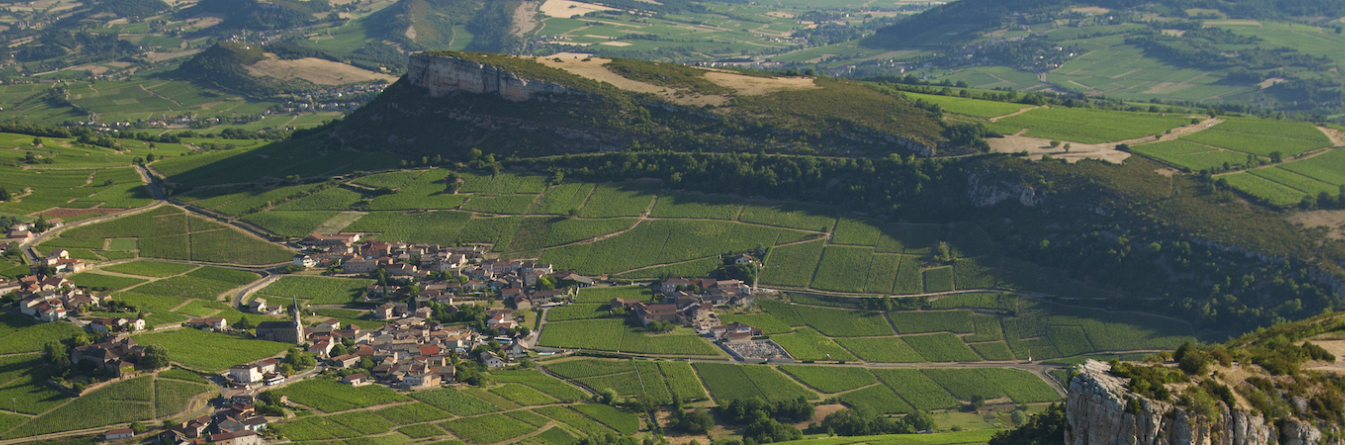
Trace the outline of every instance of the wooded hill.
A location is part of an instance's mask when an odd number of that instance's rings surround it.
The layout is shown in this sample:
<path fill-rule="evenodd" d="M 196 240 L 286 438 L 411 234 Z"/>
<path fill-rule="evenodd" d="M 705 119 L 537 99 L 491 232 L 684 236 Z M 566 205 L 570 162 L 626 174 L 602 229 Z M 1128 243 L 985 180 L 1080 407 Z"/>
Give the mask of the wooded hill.
<path fill-rule="evenodd" d="M 706 69 L 622 59 L 604 66 L 595 79 L 528 58 L 478 53 L 437 53 L 431 57 L 468 60 L 499 68 L 529 82 L 545 82 L 565 87 L 571 94 L 552 94 L 524 101 L 510 101 L 497 94 L 455 93 L 436 99 L 404 77 L 372 102 L 325 131 L 327 149 L 391 150 L 414 157 L 439 155 L 457 159 L 473 148 L 503 156 L 571 153 L 631 149 L 649 146 L 688 151 L 732 151 L 883 156 L 889 154 L 972 152 L 983 131 L 976 125 L 943 123 L 929 110 L 919 108 L 900 94 L 876 88 L 873 84 L 822 77 L 784 79 L 793 86 L 763 93 L 736 87 L 733 82 L 708 79 Z M 781 81 L 770 74 L 720 73 L 743 83 Z M 645 93 L 617 87 L 606 80 L 643 87 Z"/>

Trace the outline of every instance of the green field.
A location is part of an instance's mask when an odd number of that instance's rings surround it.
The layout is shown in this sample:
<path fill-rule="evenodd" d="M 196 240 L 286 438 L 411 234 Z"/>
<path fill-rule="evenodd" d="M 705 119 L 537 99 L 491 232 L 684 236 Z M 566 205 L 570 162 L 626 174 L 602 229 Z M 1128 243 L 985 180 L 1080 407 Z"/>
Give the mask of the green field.
<path fill-rule="evenodd" d="M 856 359 L 849 352 L 842 348 L 830 339 L 809 328 L 799 328 L 796 332 L 792 333 L 772 335 L 771 339 L 783 347 L 793 357 L 798 360 L 834 360 L 847 361 Z"/>
<path fill-rule="evenodd" d="M 288 385 L 281 389 L 277 390 L 279 394 L 288 396 L 290 400 L 325 412 L 336 412 L 397 402 L 411 401 L 407 397 L 381 386 L 373 385 L 354 387 L 342 384 L 333 379 L 315 378 Z"/>
<path fill-rule="evenodd" d="M 737 365 L 700 362 L 692 364 L 701 377 L 714 400 L 721 405 L 725 405 L 731 400 L 744 398 L 757 397 L 771 401 L 792 400 L 802 396 L 809 399 L 817 398 L 817 395 L 807 390 L 773 368 L 759 365 Z"/>
<path fill-rule="evenodd" d="M 656 334 L 648 334 L 626 325 L 623 320 L 598 320 L 570 321 L 548 323 L 538 341 L 539 345 L 554 347 L 653 354 L 677 355 L 712 356 L 721 355 L 720 351 L 702 338 L 688 330 L 678 329 L 672 333 Z"/>
<path fill-rule="evenodd" d="M 375 284 L 375 280 L 363 279 L 333 278 L 305 276 L 285 276 L 257 291 L 263 296 L 285 298 L 296 298 L 309 300 L 309 304 L 317 305 L 340 304 L 354 303 L 361 300 L 368 286 Z"/>
<path fill-rule="evenodd" d="M 938 105 L 945 111 L 952 113 L 983 118 L 995 117 L 1010 114 L 1029 107 L 1030 105 L 972 99 L 952 96 L 931 95 L 912 93 L 904 93 L 909 99 L 930 102 Z"/>
<path fill-rule="evenodd" d="M 1119 112 L 1072 108 L 1053 107 L 1036 109 L 990 123 L 987 127 L 994 131 L 1006 134 L 1013 134 L 1026 128 L 1026 136 L 1094 144 L 1120 141 L 1163 133 L 1170 129 L 1191 123 L 1189 118 L 1177 116 L 1161 116 L 1157 114 Z"/>
<path fill-rule="evenodd" d="M 284 351 L 294 345 L 251 339 L 246 339 L 223 334 L 201 331 L 193 329 L 179 329 L 169 331 L 140 334 L 135 336 L 136 341 L 143 345 L 159 345 L 168 349 L 172 361 L 189 368 L 207 372 L 218 372 L 240 363 L 245 363 L 272 356 Z"/>
<path fill-rule="evenodd" d="M 1311 123 L 1247 118 L 1231 118 L 1208 129 L 1184 136 L 1181 139 L 1268 157 L 1272 151 L 1277 151 L 1287 158 L 1310 150 L 1331 146 L 1331 140 Z"/>
<path fill-rule="evenodd" d="M 803 243 L 773 248 L 766 260 L 766 267 L 762 270 L 761 281 L 764 283 L 792 287 L 807 287 L 812 280 L 815 271 L 824 251 L 824 243 L 820 241 Z"/>

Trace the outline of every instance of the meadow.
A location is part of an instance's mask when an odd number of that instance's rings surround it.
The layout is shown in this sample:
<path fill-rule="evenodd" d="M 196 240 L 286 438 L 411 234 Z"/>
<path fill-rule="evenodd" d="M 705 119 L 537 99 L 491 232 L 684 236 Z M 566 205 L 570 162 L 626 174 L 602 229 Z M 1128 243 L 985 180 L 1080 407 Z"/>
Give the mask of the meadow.
<path fill-rule="evenodd" d="M 1332 145 L 1330 139 L 1311 123 L 1251 118 L 1230 118 L 1210 128 L 1184 136 L 1181 139 L 1268 157 L 1272 151 L 1278 151 L 1286 158 L 1308 151 Z"/>
<path fill-rule="evenodd" d="M 1190 123 L 1190 118 L 1178 116 L 1161 116 L 1155 113 L 1136 113 L 1057 107 L 1035 109 L 1021 114 L 1004 118 L 987 125 L 989 129 L 1005 134 L 1013 134 L 1027 128 L 1026 136 L 1094 144 L 1120 141 L 1154 135 Z"/>
<path fill-rule="evenodd" d="M 912 100 L 929 102 L 938 105 L 946 112 L 981 118 L 989 118 L 1011 114 L 1031 106 L 1030 105 L 965 98 L 960 97 L 911 93 L 902 93 Z"/>
<path fill-rule="evenodd" d="M 770 338 L 787 350 L 794 358 L 802 360 L 836 360 L 843 361 L 854 360 L 854 356 L 831 340 L 812 329 L 804 327 L 799 329 L 792 333 L 774 335 Z"/>
<path fill-rule="evenodd" d="M 484 414 L 500 410 L 491 404 L 457 390 L 449 388 L 441 388 L 432 390 L 413 393 L 412 397 L 423 403 L 459 416 L 466 416 Z"/>
<path fill-rule="evenodd" d="M 596 320 L 556 322 L 549 323 L 538 341 L 539 345 L 554 347 L 655 354 L 713 356 L 722 354 L 719 350 L 694 333 L 680 329 L 672 333 L 658 334 L 648 334 L 626 325 L 624 320 L 613 320 L 602 319 Z"/>
<path fill-rule="evenodd" d="M 735 220 L 743 206 L 742 202 L 733 198 L 679 194 L 669 194 L 659 196 L 653 209 L 650 213 L 650 217 L 665 218 L 687 218 L 706 219 Z"/>
<path fill-rule="evenodd" d="M 317 277 L 309 276 L 285 276 L 259 290 L 259 294 L 270 297 L 287 298 L 296 298 L 308 300 L 309 304 L 316 305 L 344 304 L 357 302 L 361 300 L 368 286 L 375 284 L 375 280 L 365 279 Z"/>
<path fill-rule="evenodd" d="M 539 261 L 573 268 L 578 273 L 592 275 L 608 274 L 643 267 L 704 258 L 714 255 L 748 251 L 760 246 L 770 246 L 804 239 L 808 234 L 795 231 L 715 221 L 683 220 L 650 220 L 638 224 L 631 230 L 593 243 L 569 245 L 547 249 Z"/>
<path fill-rule="evenodd" d="M 653 192 L 655 188 L 647 184 L 632 183 L 616 185 L 600 185 L 596 187 L 587 202 L 579 212 L 579 216 L 589 218 L 630 217 L 640 215 L 648 210 L 654 199 Z"/>
<path fill-rule="evenodd" d="M 243 216 L 242 220 L 255 225 L 272 233 L 285 237 L 303 237 L 311 234 L 324 222 L 335 216 L 340 212 L 332 211 L 269 211 L 271 212 L 254 213 Z"/>
<path fill-rule="evenodd" d="M 878 383 L 877 379 L 868 369 L 851 367 L 830 367 L 787 365 L 781 365 L 779 369 L 812 388 L 825 393 L 836 393 L 850 390 Z"/>
<path fill-rule="evenodd" d="M 1248 154 L 1219 149 L 1219 148 L 1178 139 L 1162 141 L 1132 146 L 1130 151 L 1193 171 L 1199 171 L 1220 168 L 1226 163 L 1231 166 L 1247 164 Z"/>
<path fill-rule="evenodd" d="M 818 264 L 823 254 L 825 245 L 822 240 L 812 242 L 802 243 L 772 248 L 760 277 L 763 283 L 791 287 L 804 288 L 811 282 Z"/>
<path fill-rule="evenodd" d="M 288 344 L 244 338 L 192 329 L 178 329 L 166 331 L 134 335 L 135 340 L 142 345 L 159 345 L 168 349 L 171 361 L 188 368 L 204 372 L 219 372 L 239 363 L 246 363 L 279 354 L 293 346 Z"/>
<path fill-rule="evenodd" d="M 1277 167 L 1336 186 L 1345 185 L 1345 150 L 1335 149 L 1311 158 L 1284 163 Z"/>
<path fill-rule="evenodd" d="M 770 401 L 792 400 L 802 396 L 808 399 L 817 399 L 817 395 L 801 386 L 771 367 L 759 365 L 739 365 L 700 362 L 692 364 L 717 404 L 726 405 L 732 400 L 755 397 Z"/>
<path fill-rule="evenodd" d="M 276 391 L 280 394 L 288 396 L 291 401 L 329 413 L 411 400 L 407 397 L 381 386 L 373 385 L 357 387 L 342 384 L 332 379 L 314 378 L 288 385 Z"/>
<path fill-rule="evenodd" d="M 186 213 L 177 207 L 165 206 L 153 210 L 85 226 L 77 227 L 61 232 L 59 237 L 43 243 L 43 247 L 78 247 L 101 250 L 111 239 L 137 238 L 140 256 L 166 259 L 189 260 L 218 263 L 234 263 L 251 265 L 272 264 L 288 261 L 293 256 L 291 251 L 248 235 L 222 224 Z"/>
<path fill-rule="evenodd" d="M 484 416 L 459 419 L 447 421 L 438 425 L 451 433 L 469 443 L 491 443 L 500 442 L 515 438 L 534 431 L 536 427 L 510 417 L 498 413 Z"/>

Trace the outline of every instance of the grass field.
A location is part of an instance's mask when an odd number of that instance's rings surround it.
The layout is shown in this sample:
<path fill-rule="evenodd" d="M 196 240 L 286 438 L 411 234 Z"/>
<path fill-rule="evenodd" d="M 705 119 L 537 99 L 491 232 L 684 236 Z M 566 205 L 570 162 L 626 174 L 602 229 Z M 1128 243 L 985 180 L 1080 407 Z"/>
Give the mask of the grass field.
<path fill-rule="evenodd" d="M 761 273 L 761 279 L 763 283 L 800 288 L 807 287 L 811 282 L 816 269 L 824 251 L 824 243 L 820 241 L 803 243 L 773 248 L 766 260 L 766 266 Z"/>
<path fill-rule="evenodd" d="M 660 195 L 651 213 L 650 217 L 667 218 L 686 218 L 736 220 L 742 207 L 742 201 L 731 198 L 684 194 Z"/>
<path fill-rule="evenodd" d="M 820 334 L 816 331 L 805 327 L 792 333 L 772 335 L 771 339 L 781 345 L 793 357 L 798 360 L 833 360 L 848 361 L 856 359 L 849 352 L 842 348 L 830 339 Z"/>
<path fill-rule="evenodd" d="M 916 411 L 911 405 L 896 394 L 892 389 L 884 385 L 877 385 L 840 395 L 839 400 L 850 407 L 863 407 L 868 409 L 872 412 L 886 414 L 901 414 Z"/>
<path fill-rule="evenodd" d="M 291 401 L 326 412 L 336 412 L 396 402 L 410 401 L 411 399 L 381 386 L 372 385 L 357 387 L 342 384 L 333 379 L 316 378 L 301 381 L 277 390 L 279 394 L 288 396 Z"/>
<path fill-rule="evenodd" d="M 865 292 L 865 281 L 857 280 L 854 275 L 856 271 L 868 271 L 874 251 L 870 248 L 859 247 L 829 246 L 826 247 L 810 287 L 817 289 L 844 292 Z"/>
<path fill-rule="evenodd" d="M 923 311 L 921 312 L 893 312 L 888 315 L 898 332 L 903 334 L 936 332 L 971 333 L 976 331 L 972 321 L 972 313 L 968 311 Z"/>
<path fill-rule="evenodd" d="M 891 325 L 881 312 L 865 311 L 853 311 L 838 309 L 806 307 L 768 300 L 757 301 L 766 311 L 785 323 L 795 326 L 807 325 L 830 337 L 854 337 L 890 335 L 895 333 Z"/>
<path fill-rule="evenodd" d="M 438 425 L 451 432 L 468 443 L 476 444 L 501 442 L 524 435 L 536 430 L 536 427 L 510 417 L 498 413 L 484 416 L 465 418 L 447 421 Z"/>
<path fill-rule="evenodd" d="M 591 243 L 569 245 L 547 249 L 540 260 L 563 268 L 572 269 L 582 274 L 596 275 L 620 272 L 642 267 L 700 259 L 716 255 L 749 251 L 759 246 L 768 246 L 800 240 L 810 236 L 803 232 L 719 221 L 685 220 L 651 220 L 642 222 L 629 231 Z"/>
<path fill-rule="evenodd" d="M 938 334 L 909 336 L 902 337 L 914 350 L 927 360 L 933 362 L 978 361 L 982 359 L 958 337 L 951 334 L 942 333 Z"/>
<path fill-rule="evenodd" d="M 648 210 L 654 199 L 653 187 L 647 184 L 631 183 L 627 184 L 607 185 L 598 185 L 589 197 L 587 202 L 579 212 L 579 216 L 591 218 L 627 217 L 638 216 Z"/>
<path fill-rule="evenodd" d="M 187 264 L 171 263 L 151 261 L 136 261 L 103 267 L 103 269 L 109 271 L 127 274 L 151 277 L 167 277 L 181 274 L 196 269 L 198 266 Z"/>
<path fill-rule="evenodd" d="M 135 336 L 136 341 L 144 345 L 161 345 L 168 349 L 171 361 L 193 369 L 210 372 L 218 372 L 236 364 L 249 362 L 275 355 L 294 345 L 244 338 L 192 329 L 179 329 L 169 331 L 140 334 Z"/>
<path fill-rule="evenodd" d="M 495 406 L 477 398 L 473 397 L 455 389 L 445 388 L 413 393 L 412 397 L 421 402 L 459 416 L 468 416 L 500 411 Z"/>
<path fill-rule="evenodd" d="M 539 345 L 555 347 L 654 354 L 711 356 L 722 354 L 719 350 L 694 333 L 680 329 L 672 333 L 658 334 L 648 334 L 626 325 L 623 320 L 613 320 L 602 319 L 598 320 L 571 321 L 548 323 L 538 342 Z"/>
<path fill-rule="evenodd" d="M 83 272 L 68 277 L 76 286 L 94 289 L 121 290 L 127 288 L 146 282 L 146 280 L 134 278 L 101 274 L 90 272 Z"/>
<path fill-rule="evenodd" d="M 1190 119 L 1178 116 L 1161 116 L 1157 114 L 1110 111 L 1057 107 L 1036 109 L 987 124 L 991 130 L 1006 134 L 1012 134 L 1026 128 L 1028 136 L 1084 143 L 1103 143 L 1119 141 L 1163 133 L 1167 130 L 1190 123 Z"/>
<path fill-rule="evenodd" d="M 881 381 L 900 395 L 915 408 L 923 410 L 943 409 L 958 406 L 960 402 L 936 382 L 928 377 L 919 370 L 911 369 L 872 369 L 873 374 Z"/>
<path fill-rule="evenodd" d="M 368 286 L 375 284 L 375 280 L 363 279 L 333 278 L 305 276 L 285 276 L 258 291 L 260 295 L 284 298 L 295 297 L 308 300 L 310 304 L 316 305 L 353 303 L 360 300 Z"/>
<path fill-rule="evenodd" d="M 1266 119 L 1240 118 L 1231 118 L 1206 130 L 1183 136 L 1182 139 L 1267 157 L 1273 151 L 1279 151 L 1285 158 L 1315 149 L 1331 146 L 1331 140 L 1311 123 Z"/>
<path fill-rule="evenodd" d="M 744 206 L 739 217 L 739 221 L 799 229 L 821 231 L 831 231 L 836 223 L 835 210 L 826 207 L 800 204 L 778 204 L 774 205 L 760 204 L 749 204 Z"/>
<path fill-rule="evenodd" d="M 831 367 L 788 365 L 783 365 L 778 368 L 806 385 L 824 393 L 835 393 L 850 390 L 879 382 L 867 369 L 851 367 Z"/>
<path fill-rule="evenodd" d="M 275 234 L 285 237 L 303 237 L 313 233 L 321 224 L 340 213 L 336 211 L 270 211 L 246 215 L 241 219 Z"/>
<path fill-rule="evenodd" d="M 973 99 L 951 96 L 932 95 L 913 93 L 902 93 L 912 100 L 920 100 L 936 104 L 947 112 L 969 116 L 985 118 L 1007 115 L 1018 111 L 1031 105 Z"/>
<path fill-rule="evenodd" d="M 911 363 L 922 362 L 926 360 L 909 345 L 899 337 L 856 337 L 852 338 L 840 338 L 835 341 L 866 362 L 884 363 Z"/>
<path fill-rule="evenodd" d="M 771 367 L 756 365 L 736 365 L 699 362 L 692 364 L 701 377 L 710 393 L 717 403 L 724 405 L 735 399 L 757 397 L 770 401 L 791 400 L 803 396 L 809 399 L 817 398 L 817 395 L 799 385 Z"/>

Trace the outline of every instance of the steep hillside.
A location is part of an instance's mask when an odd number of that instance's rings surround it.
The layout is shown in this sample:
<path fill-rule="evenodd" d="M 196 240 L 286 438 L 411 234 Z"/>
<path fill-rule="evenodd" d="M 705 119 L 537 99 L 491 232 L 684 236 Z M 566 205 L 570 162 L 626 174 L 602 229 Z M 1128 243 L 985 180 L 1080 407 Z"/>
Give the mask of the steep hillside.
<path fill-rule="evenodd" d="M 1329 314 L 1300 322 L 1285 324 L 1239 338 L 1224 345 L 1202 347 L 1182 346 L 1169 357 L 1157 357 L 1149 364 L 1087 362 L 1074 369 L 1079 374 L 1071 380 L 1067 414 L 1066 443 L 1071 445 L 1140 443 L 1262 445 L 1279 443 L 1309 445 L 1342 443 L 1342 424 L 1345 420 L 1345 382 L 1338 373 L 1337 357 L 1327 348 L 1339 351 L 1345 321 L 1339 315 Z M 1159 358 L 1171 358 L 1167 365 L 1157 363 Z"/>
<path fill-rule="evenodd" d="M 415 54 L 408 74 L 374 101 L 329 130 L 327 147 L 396 151 L 401 153 L 461 158 L 472 148 L 504 155 L 523 155 L 605 151 L 649 147 L 687 151 L 732 151 L 885 155 L 889 153 L 929 155 L 970 150 L 979 140 L 980 129 L 946 125 L 899 94 L 881 90 L 864 83 L 820 77 L 767 77 L 629 60 L 581 59 L 572 54 L 542 59 L 473 53 L 444 52 Z"/>

